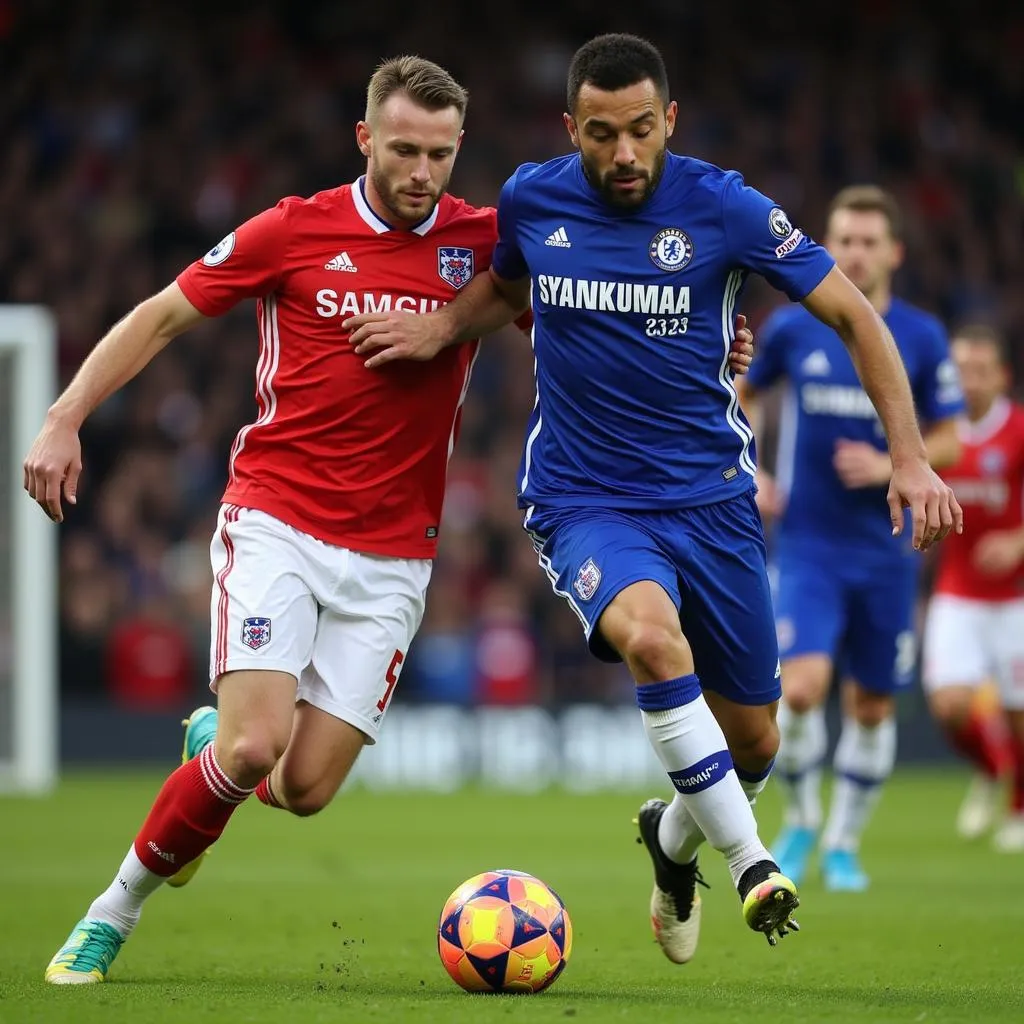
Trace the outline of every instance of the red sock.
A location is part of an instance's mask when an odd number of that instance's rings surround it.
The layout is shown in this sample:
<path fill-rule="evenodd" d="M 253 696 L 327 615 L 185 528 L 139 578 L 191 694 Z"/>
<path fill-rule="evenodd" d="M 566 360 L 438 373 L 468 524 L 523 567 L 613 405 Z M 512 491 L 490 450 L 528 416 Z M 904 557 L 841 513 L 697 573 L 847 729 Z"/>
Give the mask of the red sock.
<path fill-rule="evenodd" d="M 201 753 L 179 768 L 167 779 L 134 842 L 135 851 L 144 866 L 156 874 L 168 877 L 198 856 L 219 838 L 236 807 L 247 798 L 252 791 L 241 788 L 229 779 L 215 759 L 213 744 L 209 744 Z"/>
<path fill-rule="evenodd" d="M 946 734 L 953 748 L 963 755 L 982 772 L 991 778 L 998 778 L 1008 768 L 1007 744 L 1004 726 L 996 715 L 971 712 L 960 725 L 946 730 Z"/>
<path fill-rule="evenodd" d="M 270 786 L 270 777 L 268 774 L 257 786 L 255 790 L 255 794 L 259 801 L 268 806 L 281 809 L 284 809 L 284 805 L 280 803 Z"/>
<path fill-rule="evenodd" d="M 1015 737 L 1010 741 L 1013 754 L 1012 793 L 1011 806 L 1014 814 L 1024 814 L 1024 740 Z"/>

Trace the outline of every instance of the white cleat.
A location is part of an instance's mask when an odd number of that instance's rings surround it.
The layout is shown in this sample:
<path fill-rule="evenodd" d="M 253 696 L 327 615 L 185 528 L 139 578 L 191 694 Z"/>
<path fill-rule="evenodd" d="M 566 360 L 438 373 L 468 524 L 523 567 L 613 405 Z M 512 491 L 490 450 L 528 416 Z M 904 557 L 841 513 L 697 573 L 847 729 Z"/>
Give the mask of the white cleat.
<path fill-rule="evenodd" d="M 659 824 L 667 805 L 663 800 L 651 799 L 642 806 L 636 820 L 640 834 L 638 839 L 647 849 L 654 867 L 655 882 L 650 905 L 651 922 L 655 938 L 668 960 L 678 964 L 688 963 L 695 954 L 699 938 L 702 903 L 696 888 L 698 884 L 707 886 L 698 870 L 696 858 L 690 865 L 680 865 L 670 860 L 661 849 L 658 839 Z"/>
<path fill-rule="evenodd" d="M 1024 853 L 1024 812 L 1008 816 L 1000 825 L 993 838 L 993 846 L 995 850 L 1005 853 Z"/>
<path fill-rule="evenodd" d="M 977 772 L 973 777 L 959 809 L 956 824 L 957 833 L 962 838 L 969 840 L 977 839 L 989 831 L 995 823 L 1001 794 L 999 781 Z"/>
<path fill-rule="evenodd" d="M 688 914 L 681 920 L 679 915 L 673 895 L 654 886 L 650 904 L 652 928 L 656 939 L 667 958 L 674 963 L 681 964 L 689 962 L 695 954 L 699 939 L 702 904 L 699 894 L 695 892 Z"/>

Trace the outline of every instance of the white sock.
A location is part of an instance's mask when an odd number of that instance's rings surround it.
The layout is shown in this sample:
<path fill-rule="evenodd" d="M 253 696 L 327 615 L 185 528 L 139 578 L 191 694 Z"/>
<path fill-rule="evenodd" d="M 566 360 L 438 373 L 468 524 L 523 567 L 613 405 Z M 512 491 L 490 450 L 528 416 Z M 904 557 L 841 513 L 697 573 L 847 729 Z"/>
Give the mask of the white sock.
<path fill-rule="evenodd" d="M 703 697 L 697 676 L 690 675 L 665 682 L 637 686 L 637 699 L 649 740 L 679 794 L 679 799 L 707 840 L 725 856 L 735 885 L 750 866 L 772 858 L 758 837 L 754 815 L 735 772 L 722 730 Z M 680 857 L 678 845 L 674 853 Z"/>
<path fill-rule="evenodd" d="M 681 864 L 691 863 L 706 838 L 687 809 L 681 795 L 677 793 L 664 812 L 659 824 L 658 840 L 663 851 L 669 859 Z M 763 772 L 755 775 L 737 770 L 741 786 L 751 807 L 755 806 L 758 795 L 765 789 L 774 761 Z"/>
<path fill-rule="evenodd" d="M 143 865 L 132 844 L 111 884 L 91 905 L 86 915 L 86 919 L 103 921 L 111 925 L 127 938 L 139 920 L 144 900 L 167 879 L 152 872 Z"/>
<path fill-rule="evenodd" d="M 783 785 L 785 800 L 784 818 L 787 825 L 817 830 L 822 822 L 821 787 L 821 764 L 827 751 L 827 732 L 823 707 L 818 707 L 803 713 L 794 712 L 783 700 L 780 704 L 777 721 L 780 733 L 780 747 L 776 762 L 776 773 Z"/>
<path fill-rule="evenodd" d="M 849 718 L 844 718 L 843 728 L 834 758 L 835 778 L 829 816 L 821 841 L 822 848 L 856 851 L 865 826 L 880 794 L 882 785 L 891 773 L 895 763 L 897 738 L 895 718 L 889 717 L 875 727 L 866 727 Z"/>

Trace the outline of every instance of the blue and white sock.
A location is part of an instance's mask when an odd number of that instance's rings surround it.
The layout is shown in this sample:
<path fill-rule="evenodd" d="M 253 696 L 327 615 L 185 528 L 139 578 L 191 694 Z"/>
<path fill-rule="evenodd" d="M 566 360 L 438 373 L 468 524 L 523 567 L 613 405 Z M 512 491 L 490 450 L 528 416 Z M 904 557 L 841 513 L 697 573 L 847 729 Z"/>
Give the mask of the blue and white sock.
<path fill-rule="evenodd" d="M 670 807 L 682 804 L 706 839 L 725 856 L 735 885 L 749 866 L 772 858 L 758 837 L 754 815 L 735 771 L 722 730 L 703 697 L 697 676 L 693 674 L 668 681 L 637 686 L 637 700 L 649 740 L 679 795 Z M 682 863 L 692 860 L 692 854 L 682 859 L 680 849 L 665 846 L 665 853 Z"/>
<path fill-rule="evenodd" d="M 893 770 L 896 756 L 897 734 L 895 718 L 890 717 L 873 727 L 865 727 L 852 718 L 845 718 L 834 760 L 835 777 L 829 816 L 821 841 L 822 848 L 857 851 L 863 831 L 880 794 L 882 786 Z"/>
<path fill-rule="evenodd" d="M 706 838 L 687 809 L 681 795 L 677 793 L 660 820 L 658 838 L 662 849 L 671 860 L 681 864 L 691 863 Z M 761 773 L 750 773 L 733 765 L 751 808 L 755 805 L 758 796 L 766 786 L 774 764 L 774 759 Z"/>
<path fill-rule="evenodd" d="M 822 820 L 821 787 L 821 766 L 827 750 L 827 732 L 824 709 L 820 707 L 802 713 L 794 712 L 783 700 L 780 704 L 777 719 L 780 735 L 780 747 L 776 762 L 776 774 L 783 786 L 785 802 L 784 817 L 786 825 L 819 830 Z"/>

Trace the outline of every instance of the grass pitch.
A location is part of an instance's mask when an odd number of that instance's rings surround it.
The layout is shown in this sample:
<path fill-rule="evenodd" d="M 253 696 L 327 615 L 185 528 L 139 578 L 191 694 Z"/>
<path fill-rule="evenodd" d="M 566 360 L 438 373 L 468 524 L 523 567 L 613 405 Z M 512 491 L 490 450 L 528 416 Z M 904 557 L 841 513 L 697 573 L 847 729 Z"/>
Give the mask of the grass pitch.
<path fill-rule="evenodd" d="M 103 986 L 61 989 L 42 984 L 43 968 L 96 893 L 108 883 L 161 781 L 160 775 L 76 774 L 46 801 L 0 799 L 0 1021 L 159 1024 L 174 1022 L 473 1022 L 628 1021 L 757 1022 L 1024 1022 L 1024 860 L 957 841 L 951 827 L 965 776 L 901 772 L 884 795 L 862 852 L 874 884 L 865 895 L 826 895 L 816 878 L 803 885 L 802 930 L 773 949 L 742 924 L 739 902 L 718 854 L 704 853 L 704 925 L 698 958 L 683 968 L 669 964 L 652 941 L 647 916 L 651 869 L 630 821 L 645 793 L 578 796 L 556 791 L 531 796 L 471 790 L 452 796 L 347 791 L 321 816 L 300 821 L 251 801 L 243 806 L 191 885 L 155 894 Z M 495 866 L 535 872 L 559 891 L 572 917 L 576 937 L 569 968 L 549 991 L 532 997 L 469 996 L 454 986 L 441 967 L 434 945 L 437 916 L 448 893 L 466 877 Z M 779 818 L 778 794 L 771 785 L 757 808 L 765 837 L 773 838 Z"/>

